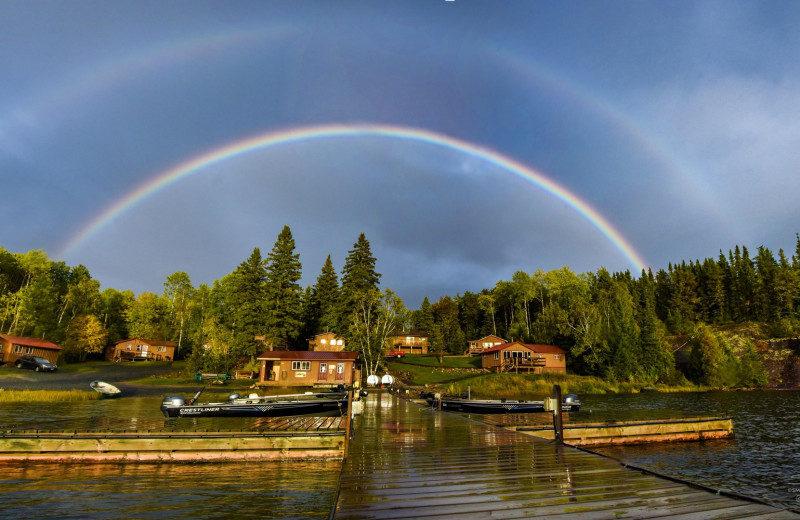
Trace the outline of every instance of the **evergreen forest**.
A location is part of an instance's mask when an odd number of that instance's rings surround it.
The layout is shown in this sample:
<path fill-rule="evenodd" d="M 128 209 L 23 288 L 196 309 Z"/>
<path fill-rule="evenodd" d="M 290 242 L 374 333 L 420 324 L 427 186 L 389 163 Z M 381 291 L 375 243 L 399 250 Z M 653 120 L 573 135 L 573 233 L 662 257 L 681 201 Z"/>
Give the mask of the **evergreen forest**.
<path fill-rule="evenodd" d="M 800 234 L 792 256 L 759 246 L 753 255 L 744 245 L 712 258 L 670 264 L 656 272 L 642 271 L 637 278 L 629 272 L 574 273 L 567 267 L 549 271 L 517 272 L 478 293 L 466 292 L 429 301 L 427 297 L 411 312 L 391 289 L 381 289 L 377 261 L 363 232 L 357 239 L 338 275 L 328 255 L 313 285 L 301 288 L 302 266 L 290 228 L 285 226 L 266 256 L 257 247 L 231 273 L 209 284 L 194 285 L 184 270 L 167 276 L 159 293 L 102 288 L 85 267 L 52 260 L 41 249 L 15 254 L 0 247 L 0 333 L 47 339 L 63 347 L 62 356 L 67 362 L 99 357 L 109 344 L 132 337 L 174 340 L 180 356 L 188 360 L 188 370 L 224 371 L 255 365 L 255 358 L 267 348 L 304 350 L 311 336 L 331 330 L 347 340 L 348 348 L 361 351 L 369 374 L 379 369 L 386 338 L 396 329 L 415 329 L 429 334 L 429 350 L 437 355 L 466 353 L 468 342 L 493 334 L 506 340 L 559 345 L 566 350 L 569 372 L 599 376 L 610 381 L 676 385 L 691 382 L 715 387 L 762 386 L 768 383 L 761 356 L 750 340 L 734 348 L 718 330 L 736 324 L 759 323 L 775 338 L 796 338 L 800 332 Z"/>

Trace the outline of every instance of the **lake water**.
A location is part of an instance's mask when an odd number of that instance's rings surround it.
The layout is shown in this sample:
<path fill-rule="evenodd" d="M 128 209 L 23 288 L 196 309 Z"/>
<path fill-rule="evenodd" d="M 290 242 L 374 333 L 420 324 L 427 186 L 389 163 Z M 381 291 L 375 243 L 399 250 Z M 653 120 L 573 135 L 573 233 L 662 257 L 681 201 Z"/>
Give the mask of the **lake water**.
<path fill-rule="evenodd" d="M 97 519 L 106 518 L 154 519 L 279 518 L 327 518 L 333 505 L 340 466 L 338 462 L 278 462 L 270 463 L 187 464 L 5 465 L 0 476 L 0 518 L 23 518 Z M 705 416 L 732 416 L 736 439 L 694 443 L 660 444 L 596 449 L 632 464 L 714 488 L 752 496 L 783 507 L 798 508 L 800 491 L 800 391 L 777 392 L 726 392 L 666 394 L 650 393 L 582 397 L 583 409 L 569 419 L 577 422 Z M 246 429 L 256 427 L 258 419 L 164 419 L 159 410 L 160 398 L 145 397 L 75 403 L 4 404 L 0 409 L 0 429 L 17 428 L 61 429 Z"/>
<path fill-rule="evenodd" d="M 754 391 L 749 392 L 722 392 L 666 394 L 648 393 L 621 395 L 587 396 L 581 399 L 586 412 L 575 415 L 574 420 L 587 421 L 712 416 L 729 416 L 733 418 L 735 438 L 730 440 L 608 447 L 595 449 L 634 465 L 711 487 L 755 497 L 774 504 L 796 509 L 800 509 L 800 391 Z"/>

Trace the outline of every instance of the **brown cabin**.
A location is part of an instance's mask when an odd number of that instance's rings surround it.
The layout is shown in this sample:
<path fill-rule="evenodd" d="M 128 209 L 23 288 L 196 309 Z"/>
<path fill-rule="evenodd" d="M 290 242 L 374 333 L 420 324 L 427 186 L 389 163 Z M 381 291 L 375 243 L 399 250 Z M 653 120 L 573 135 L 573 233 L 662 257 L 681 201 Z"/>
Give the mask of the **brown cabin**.
<path fill-rule="evenodd" d="M 566 374 L 565 356 L 567 352 L 554 345 L 526 344 L 516 341 L 497 345 L 481 352 L 482 368 L 497 372 L 528 373 L 542 373 L 549 372 Z"/>
<path fill-rule="evenodd" d="M 106 359 L 116 361 L 125 360 L 134 361 L 141 360 L 170 361 L 174 360 L 177 344 L 171 341 L 163 340 L 144 339 L 137 337 L 119 341 L 113 344 L 113 349 L 109 349 L 106 353 Z"/>
<path fill-rule="evenodd" d="M 18 358 L 24 355 L 33 355 L 47 359 L 51 363 L 56 364 L 59 354 L 63 348 L 47 340 L 34 338 L 13 336 L 5 334 L 0 334 L 0 364 L 9 363 L 13 363 Z"/>
<path fill-rule="evenodd" d="M 360 368 L 358 364 L 359 352 L 294 351 L 266 351 L 257 358 L 261 364 L 258 386 L 279 386 L 334 387 L 340 384 L 358 387 L 360 380 Z"/>
<path fill-rule="evenodd" d="M 395 330 L 388 336 L 385 345 L 387 350 L 398 350 L 408 354 L 428 354 L 428 342 L 429 334 L 413 329 L 407 331 Z"/>
<path fill-rule="evenodd" d="M 338 337 L 334 332 L 325 332 L 314 336 L 308 340 L 308 351 L 315 351 L 338 352 L 344 351 L 346 344 L 343 338 Z"/>
<path fill-rule="evenodd" d="M 479 354 L 488 349 L 501 344 L 507 343 L 506 340 L 495 335 L 489 335 L 480 339 L 469 341 L 469 353 L 472 355 Z"/>

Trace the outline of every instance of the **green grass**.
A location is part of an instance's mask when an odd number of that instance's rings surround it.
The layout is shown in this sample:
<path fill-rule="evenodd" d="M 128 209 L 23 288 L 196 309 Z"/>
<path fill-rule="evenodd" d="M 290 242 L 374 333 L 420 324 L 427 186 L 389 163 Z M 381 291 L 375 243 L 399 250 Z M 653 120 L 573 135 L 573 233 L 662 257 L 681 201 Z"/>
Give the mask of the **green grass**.
<path fill-rule="evenodd" d="M 419 365 L 435 367 L 452 368 L 481 369 L 481 358 L 478 356 L 445 356 L 441 365 L 440 365 L 438 356 L 434 355 L 408 355 L 397 361 L 398 363 Z"/>
<path fill-rule="evenodd" d="M 0 402 L 4 402 L 8 403 L 15 402 L 54 402 L 99 400 L 102 396 L 98 392 L 77 390 L 60 391 L 44 390 L 6 390 L 0 389 Z"/>
<path fill-rule="evenodd" d="M 562 395 L 571 393 L 581 395 L 603 394 L 610 393 L 639 393 L 645 385 L 626 383 L 620 383 L 608 382 L 596 377 L 565 374 L 547 374 L 533 375 L 511 374 L 485 374 L 478 377 L 454 382 L 444 385 L 441 389 L 445 394 L 458 395 L 465 391 L 469 388 L 472 396 L 478 398 L 505 398 L 538 399 L 552 395 L 552 387 L 557 384 L 561 387 Z M 669 387 L 665 385 L 658 385 L 648 388 L 661 392 L 704 391 L 709 389 L 693 385 L 677 387 Z"/>

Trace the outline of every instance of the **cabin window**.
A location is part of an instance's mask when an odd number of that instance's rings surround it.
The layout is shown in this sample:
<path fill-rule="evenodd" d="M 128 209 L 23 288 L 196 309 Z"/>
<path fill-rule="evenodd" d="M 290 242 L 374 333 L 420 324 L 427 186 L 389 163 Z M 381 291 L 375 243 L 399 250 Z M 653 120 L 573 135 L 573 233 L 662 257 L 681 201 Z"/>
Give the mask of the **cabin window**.
<path fill-rule="evenodd" d="M 292 370 L 297 371 L 301 370 L 305 371 L 310 370 L 311 366 L 311 362 L 309 361 L 293 361 L 292 364 Z"/>
<path fill-rule="evenodd" d="M 132 351 L 132 346 L 133 345 L 129 344 L 126 346 L 126 350 L 130 351 L 131 349 Z"/>
<path fill-rule="evenodd" d="M 344 363 L 338 363 L 337 366 L 337 372 L 338 374 L 342 374 L 344 371 Z"/>
<path fill-rule="evenodd" d="M 141 347 L 143 347 L 139 344 L 136 345 L 136 350 L 139 351 L 141 351 Z"/>
<path fill-rule="evenodd" d="M 339 345 L 343 345 L 343 340 L 341 339 L 337 340 L 336 339 L 336 344 Z"/>
<path fill-rule="evenodd" d="M 166 352 L 166 347 L 164 346 L 159 346 L 158 348 L 158 352 Z"/>
<path fill-rule="evenodd" d="M 327 344 L 327 340 L 323 338 L 322 340 L 321 338 L 321 344 Z"/>
<path fill-rule="evenodd" d="M 560 358 L 560 354 L 554 354 L 553 357 L 554 360 L 559 360 Z"/>
<path fill-rule="evenodd" d="M 28 354 L 33 354 L 34 350 L 33 347 L 26 347 L 25 349 L 25 353 Z"/>
<path fill-rule="evenodd" d="M 495 351 L 494 354 L 494 360 L 499 360 L 499 352 Z"/>
<path fill-rule="evenodd" d="M 21 345 L 14 345 L 14 353 L 22 353 L 23 351 L 23 346 Z"/>

